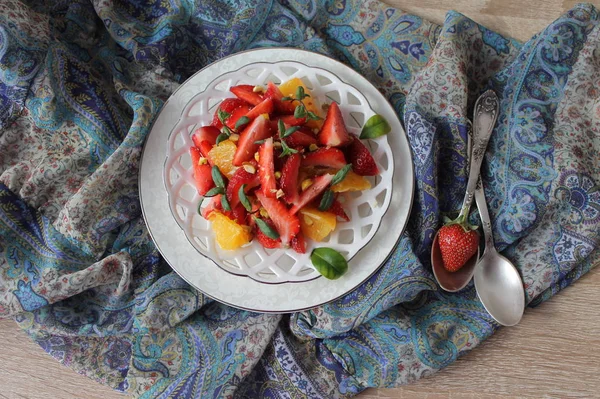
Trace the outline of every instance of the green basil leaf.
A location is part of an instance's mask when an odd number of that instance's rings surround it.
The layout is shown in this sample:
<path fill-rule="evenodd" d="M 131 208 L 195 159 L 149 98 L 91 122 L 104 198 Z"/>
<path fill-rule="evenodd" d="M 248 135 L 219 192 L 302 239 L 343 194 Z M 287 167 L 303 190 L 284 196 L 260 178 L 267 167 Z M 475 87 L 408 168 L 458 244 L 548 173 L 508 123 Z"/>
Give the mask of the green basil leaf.
<path fill-rule="evenodd" d="M 315 112 L 309 111 L 307 114 L 307 119 L 310 120 L 321 120 L 324 118 L 322 118 L 314 113 Z"/>
<path fill-rule="evenodd" d="M 290 148 L 285 141 L 282 140 L 281 143 L 282 148 L 282 152 L 279 156 L 279 158 L 293 154 L 298 152 L 298 150 Z"/>
<path fill-rule="evenodd" d="M 216 186 L 220 188 L 225 188 L 225 185 L 223 177 L 218 167 L 216 165 L 212 167 L 211 172 L 212 178 Z"/>
<path fill-rule="evenodd" d="M 238 192 L 238 194 L 240 201 L 244 207 L 248 212 L 252 212 L 252 205 L 248 198 L 247 197 L 244 190 L 245 190 L 246 184 L 243 184 L 240 188 Z"/>
<path fill-rule="evenodd" d="M 225 194 L 225 191 L 223 187 L 215 187 L 211 189 L 203 196 L 208 198 L 213 197 L 219 194 Z"/>
<path fill-rule="evenodd" d="M 218 118 L 221 122 L 222 123 L 224 124 L 231 115 L 230 113 L 226 112 L 219 108 L 217 112 Z"/>
<path fill-rule="evenodd" d="M 352 167 L 352 165 L 351 164 L 347 164 L 335 174 L 331 182 L 332 186 L 337 184 L 341 182 L 346 176 Z"/>
<path fill-rule="evenodd" d="M 378 114 L 376 114 L 369 118 L 363 127 L 360 135 L 360 139 L 373 139 L 379 137 L 388 133 L 391 131 L 391 127 L 385 118 Z"/>
<path fill-rule="evenodd" d="M 332 190 L 329 189 L 325 191 L 318 207 L 319 212 L 320 211 L 327 211 L 332 206 L 334 199 L 334 194 Z"/>
<path fill-rule="evenodd" d="M 337 279 L 347 272 L 348 266 L 346 259 L 337 251 L 333 249 L 325 247 L 321 247 L 313 250 L 311 254 L 311 262 L 317 271 L 326 278 L 332 280 Z"/>
<path fill-rule="evenodd" d="M 230 136 L 225 133 L 220 133 L 217 137 L 216 141 L 216 145 L 220 144 L 223 141 L 228 139 L 229 137 Z"/>
<path fill-rule="evenodd" d="M 222 133 L 226 134 L 229 137 L 233 132 L 228 126 L 224 125 L 222 128 Z"/>
<path fill-rule="evenodd" d="M 302 118 L 306 117 L 306 109 L 304 105 L 302 103 L 295 108 L 294 115 L 294 117 L 299 119 Z"/>
<path fill-rule="evenodd" d="M 279 233 L 274 229 L 269 226 L 266 222 L 259 218 L 255 217 L 255 221 L 257 225 L 263 234 L 264 234 L 268 237 L 274 239 L 279 239 L 280 237 Z"/>
<path fill-rule="evenodd" d="M 249 118 L 246 116 L 242 116 L 237 120 L 235 124 L 235 128 L 236 130 L 250 122 L 250 118 Z"/>
<path fill-rule="evenodd" d="M 285 130 L 284 134 L 281 136 L 279 137 L 284 138 L 285 138 L 289 136 L 301 128 L 298 126 L 294 126 Z"/>
<path fill-rule="evenodd" d="M 305 96 L 305 92 L 303 87 L 302 86 L 298 86 L 296 89 L 296 93 L 295 93 L 297 101 L 298 100 L 303 100 Z"/>
<path fill-rule="evenodd" d="M 227 199 L 226 195 L 222 195 L 221 198 L 221 204 L 224 210 L 227 211 L 231 211 L 231 207 L 228 200 Z"/>

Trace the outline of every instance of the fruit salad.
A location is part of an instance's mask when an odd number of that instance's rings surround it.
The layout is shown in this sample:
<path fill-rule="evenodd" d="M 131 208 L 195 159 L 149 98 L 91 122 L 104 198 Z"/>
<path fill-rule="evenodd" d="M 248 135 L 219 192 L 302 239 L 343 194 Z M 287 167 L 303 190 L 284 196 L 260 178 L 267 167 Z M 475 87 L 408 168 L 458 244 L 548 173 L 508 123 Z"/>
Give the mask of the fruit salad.
<path fill-rule="evenodd" d="M 380 174 L 378 168 L 370 152 L 361 139 L 349 133 L 338 104 L 334 102 L 321 106 L 301 79 L 295 78 L 279 85 L 269 82 L 265 87 L 240 84 L 229 89 L 233 96 L 222 101 L 215 112 L 211 124 L 197 129 L 192 136 L 194 145 L 190 150 L 196 187 L 204 202 L 199 211 L 203 217 L 210 221 L 218 245 L 224 250 L 234 250 L 255 240 L 266 248 L 290 248 L 302 254 L 307 251 L 307 240 L 322 241 L 335 229 L 338 221 L 350 221 L 349 213 L 345 208 L 345 196 L 350 192 L 370 189 L 371 183 L 367 177 Z M 379 120 L 366 122 L 376 125 Z"/>

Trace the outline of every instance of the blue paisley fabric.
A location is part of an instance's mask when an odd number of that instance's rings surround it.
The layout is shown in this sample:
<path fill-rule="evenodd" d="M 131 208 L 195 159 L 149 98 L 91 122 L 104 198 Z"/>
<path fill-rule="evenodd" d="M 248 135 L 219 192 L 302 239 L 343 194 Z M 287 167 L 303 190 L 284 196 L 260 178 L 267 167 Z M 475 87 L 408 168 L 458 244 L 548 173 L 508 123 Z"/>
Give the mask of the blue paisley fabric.
<path fill-rule="evenodd" d="M 117 390 L 142 398 L 347 398 L 369 387 L 394 387 L 434 373 L 490 336 L 498 327 L 479 302 L 472 285 L 452 295 L 437 288 L 429 263 L 429 246 L 443 216 L 457 213 L 466 185 L 467 141 L 473 102 L 484 89 L 493 88 L 501 98 L 501 110 L 483 166 L 483 179 L 499 249 L 516 264 L 523 278 L 529 306 L 540 304 L 600 263 L 600 41 L 600 14 L 592 5 L 577 5 L 525 44 L 506 38 L 459 14 L 450 11 L 442 27 L 373 0 L 221 0 L 171 0 L 167 1 L 95 0 L 26 1 L 4 0 L 0 6 L 0 317 L 11 317 L 47 352 L 67 366 Z M 366 76 L 391 102 L 404 124 L 412 150 L 417 184 L 409 226 L 388 262 L 362 286 L 337 301 L 306 311 L 283 316 L 246 312 L 215 302 L 183 282 L 161 258 L 141 219 L 137 180 L 142 144 L 165 100 L 187 77 L 216 59 L 242 50 L 270 46 L 297 47 L 335 57 Z"/>

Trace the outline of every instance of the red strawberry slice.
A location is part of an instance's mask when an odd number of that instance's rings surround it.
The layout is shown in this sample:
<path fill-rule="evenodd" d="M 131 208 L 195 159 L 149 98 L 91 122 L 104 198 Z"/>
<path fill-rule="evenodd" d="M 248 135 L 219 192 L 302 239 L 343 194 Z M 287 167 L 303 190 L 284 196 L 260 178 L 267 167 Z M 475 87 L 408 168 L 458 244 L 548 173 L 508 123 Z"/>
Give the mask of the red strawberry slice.
<path fill-rule="evenodd" d="M 210 165 L 212 166 L 213 164 L 209 156 L 209 153 L 213 147 L 214 146 L 207 141 L 205 140 L 201 142 L 199 147 L 197 146 L 199 149 L 202 156 L 207 159 Z"/>
<path fill-rule="evenodd" d="M 346 221 L 350 221 L 349 217 L 345 211 L 341 203 L 336 199 L 335 199 L 332 204 L 328 211 L 334 214 L 342 220 Z"/>
<path fill-rule="evenodd" d="M 258 228 L 256 230 L 256 237 L 259 243 L 265 248 L 272 249 L 277 248 L 281 248 L 282 244 L 280 239 L 273 239 L 267 236 Z M 266 219 L 265 222 L 272 228 L 276 230 L 275 226 L 271 220 Z"/>
<path fill-rule="evenodd" d="M 352 141 L 345 149 L 346 158 L 352 163 L 352 169 L 356 174 L 364 176 L 374 176 L 379 174 L 378 168 L 369 150 L 357 136 L 351 135 Z"/>
<path fill-rule="evenodd" d="M 215 112 L 213 118 L 211 125 L 217 128 L 217 129 L 221 129 L 223 126 L 221 122 L 218 117 L 218 111 L 219 109 L 229 114 L 231 114 L 236 109 L 242 106 L 249 107 L 249 104 L 245 101 L 241 100 L 237 98 L 225 98 L 221 103 Z"/>
<path fill-rule="evenodd" d="M 230 90 L 235 96 L 244 101 L 255 106 L 259 104 L 263 101 L 263 96 L 260 94 L 253 91 L 255 86 L 251 85 L 247 85 L 239 85 L 231 87 Z"/>
<path fill-rule="evenodd" d="M 273 222 L 276 229 L 280 235 L 280 238 L 284 246 L 288 245 L 293 237 L 300 231 L 300 222 L 297 216 L 290 213 L 284 204 L 280 201 L 278 199 L 266 197 L 261 191 L 257 191 L 256 195 L 259 200 Z"/>
<path fill-rule="evenodd" d="M 289 147 L 308 147 L 312 144 L 317 144 L 317 140 L 314 135 L 305 132 L 301 130 L 298 130 L 287 137 L 283 139 Z"/>
<path fill-rule="evenodd" d="M 274 105 L 272 99 L 268 98 L 267 98 L 257 105 L 245 115 L 248 118 L 252 120 L 253 119 L 262 114 L 270 114 L 272 113 L 274 109 Z"/>
<path fill-rule="evenodd" d="M 459 224 L 444 225 L 439 231 L 438 240 L 443 262 L 444 268 L 450 272 L 454 272 L 462 268 L 467 261 L 477 253 L 479 242 L 479 234 L 474 230 L 467 231 Z"/>
<path fill-rule="evenodd" d="M 214 183 L 212 179 L 211 171 L 211 167 L 208 163 L 204 164 L 200 164 L 200 159 L 202 156 L 199 149 L 196 147 L 190 147 L 190 153 L 192 161 L 194 179 L 195 181 L 197 190 L 200 195 L 205 195 L 210 189 L 214 187 Z"/>
<path fill-rule="evenodd" d="M 228 183 L 226 191 L 227 198 L 231 206 L 232 207 L 237 206 L 239 202 L 239 190 L 242 185 L 246 183 L 246 193 L 253 188 L 258 186 L 260 183 L 260 181 L 257 173 L 250 173 L 241 167 L 236 170 L 231 178 Z M 252 161 L 251 164 L 256 170 L 257 166 L 256 162 Z"/>
<path fill-rule="evenodd" d="M 252 106 L 246 104 L 241 106 L 237 108 L 232 111 L 230 117 L 226 120 L 226 124 L 231 130 L 235 129 L 235 126 L 238 120 L 242 117 L 246 115 L 252 110 Z"/>
<path fill-rule="evenodd" d="M 268 82 L 266 91 L 264 95 L 265 98 L 271 98 L 273 101 L 276 110 L 281 113 L 288 114 L 293 114 L 295 110 L 296 106 L 292 101 L 282 101 L 283 95 L 279 88 L 272 82 Z"/>
<path fill-rule="evenodd" d="M 219 194 L 211 198 L 207 206 L 202 209 L 201 214 L 206 220 L 208 220 L 210 216 L 210 214 L 214 211 L 222 211 L 221 199 L 221 195 Z"/>
<path fill-rule="evenodd" d="M 277 118 L 282 120 L 287 126 L 285 127 L 294 126 L 301 126 L 305 124 L 306 122 L 306 118 L 297 118 L 293 116 L 295 115 L 284 115 Z"/>
<path fill-rule="evenodd" d="M 288 156 L 282 168 L 281 173 L 280 186 L 285 195 L 286 202 L 291 203 L 297 202 L 298 198 L 298 178 L 301 161 L 301 155 L 297 153 Z"/>
<path fill-rule="evenodd" d="M 302 166 L 317 166 L 328 167 L 336 169 L 340 169 L 346 165 L 346 160 L 344 154 L 341 150 L 331 147 L 333 148 L 321 148 L 313 152 L 310 152 L 304 155 L 304 159 L 302 161 Z"/>
<path fill-rule="evenodd" d="M 260 115 L 254 119 L 252 123 L 245 128 L 240 135 L 236 152 L 234 156 L 233 163 L 236 166 L 241 166 L 243 162 L 246 162 L 254 158 L 254 154 L 260 146 L 254 142 L 266 139 L 272 135 L 269 122 L 264 116 Z"/>
<path fill-rule="evenodd" d="M 275 198 L 277 189 L 276 186 L 276 181 L 274 167 L 274 149 L 272 136 L 270 137 L 259 147 L 259 173 L 261 189 L 262 192 L 265 196 Z"/>
<path fill-rule="evenodd" d="M 318 139 L 319 143 L 325 146 L 332 146 L 334 147 L 346 145 L 350 142 L 351 138 L 348 132 L 338 105 L 336 102 L 332 102 L 329 107 L 324 123 L 318 135 Z"/>
<path fill-rule="evenodd" d="M 304 237 L 302 233 L 300 232 L 292 239 L 291 243 L 291 247 L 298 253 L 302 254 L 306 253 L 306 242 Z"/>
<path fill-rule="evenodd" d="M 218 136 L 221 132 L 216 127 L 208 125 L 209 126 L 204 126 L 199 128 L 195 130 L 192 136 L 192 141 L 194 142 L 195 146 L 201 149 L 201 143 L 206 140 L 210 145 L 214 145 Z"/>
<path fill-rule="evenodd" d="M 300 194 L 298 201 L 294 204 L 290 210 L 290 214 L 294 215 L 303 207 L 314 199 L 324 191 L 329 185 L 334 176 L 330 174 L 326 174 L 314 178 L 313 184 Z"/>
<path fill-rule="evenodd" d="M 225 214 L 229 217 L 229 218 L 235 221 L 239 224 L 242 225 L 246 225 L 247 223 L 247 217 L 248 213 L 247 212 L 241 203 L 239 203 L 235 206 L 230 206 L 232 207 L 232 211 Z"/>

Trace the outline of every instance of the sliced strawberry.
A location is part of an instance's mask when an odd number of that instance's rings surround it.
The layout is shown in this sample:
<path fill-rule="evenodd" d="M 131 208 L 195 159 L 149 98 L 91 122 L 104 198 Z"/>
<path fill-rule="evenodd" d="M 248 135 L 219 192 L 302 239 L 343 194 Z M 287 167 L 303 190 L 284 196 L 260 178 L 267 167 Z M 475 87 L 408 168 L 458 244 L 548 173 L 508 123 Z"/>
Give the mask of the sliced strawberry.
<path fill-rule="evenodd" d="M 349 217 L 345 211 L 341 203 L 336 199 L 335 199 L 332 204 L 328 211 L 334 214 L 341 219 L 345 221 L 350 221 Z"/>
<path fill-rule="evenodd" d="M 209 156 L 209 152 L 213 149 L 213 144 L 211 144 L 207 141 L 205 140 L 203 141 L 202 141 L 198 147 L 200 151 L 202 156 L 208 160 L 209 164 L 213 165 L 213 164 Z"/>
<path fill-rule="evenodd" d="M 267 197 L 261 192 L 257 190 L 256 195 L 259 200 L 273 222 L 279 234 L 283 245 L 287 246 L 291 240 L 300 230 L 300 222 L 297 216 L 290 213 L 284 204 L 277 199 Z"/>
<path fill-rule="evenodd" d="M 317 140 L 314 135 L 305 132 L 301 130 L 298 130 L 290 135 L 284 139 L 286 143 L 289 147 L 308 147 L 312 144 L 317 144 Z"/>
<path fill-rule="evenodd" d="M 217 128 L 217 129 L 221 129 L 223 126 L 221 122 L 218 117 L 218 111 L 221 110 L 229 114 L 230 114 L 236 109 L 242 106 L 250 106 L 247 102 L 237 98 L 225 98 L 221 103 L 215 112 L 213 118 L 211 125 Z"/>
<path fill-rule="evenodd" d="M 244 101 L 255 106 L 259 104 L 263 101 L 263 96 L 260 94 L 253 91 L 255 86 L 251 85 L 238 85 L 230 88 L 230 90 L 235 96 Z"/>
<path fill-rule="evenodd" d="M 226 191 L 227 198 L 231 206 L 232 207 L 237 206 L 239 202 L 239 190 L 242 185 L 246 183 L 246 192 L 259 185 L 260 181 L 257 173 L 250 173 L 241 167 L 236 170 L 231 178 L 228 183 Z M 256 169 L 257 167 L 256 162 L 252 161 L 252 166 Z"/>
<path fill-rule="evenodd" d="M 319 143 L 325 146 L 332 146 L 334 147 L 346 145 L 352 140 L 348 132 L 338 105 L 336 102 L 332 102 L 329 107 L 324 123 L 318 135 L 318 139 Z"/>
<path fill-rule="evenodd" d="M 345 153 L 348 159 L 352 164 L 352 169 L 356 174 L 364 176 L 374 176 L 379 174 L 378 168 L 369 150 L 357 136 L 351 135 L 352 142 L 345 148 Z"/>
<path fill-rule="evenodd" d="M 218 136 L 221 132 L 216 127 L 208 125 L 209 126 L 204 126 L 199 128 L 195 130 L 192 136 L 192 141 L 194 142 L 195 146 L 201 149 L 201 143 L 206 140 L 210 145 L 214 145 Z"/>
<path fill-rule="evenodd" d="M 295 115 L 284 115 L 277 118 L 282 120 L 286 125 L 291 126 L 301 126 L 305 124 L 306 122 L 306 118 L 297 118 L 293 116 Z"/>
<path fill-rule="evenodd" d="M 290 210 L 290 214 L 294 215 L 303 207 L 310 202 L 324 191 L 329 185 L 334 176 L 330 174 L 326 174 L 314 178 L 313 184 L 300 194 L 298 201 L 294 204 Z"/>
<path fill-rule="evenodd" d="M 238 120 L 242 117 L 246 115 L 252 110 L 252 106 L 247 104 L 245 104 L 237 108 L 232 111 L 230 116 L 226 121 L 227 126 L 231 129 L 235 129 L 235 126 Z"/>
<path fill-rule="evenodd" d="M 241 203 L 239 203 L 235 206 L 230 206 L 232 207 L 232 211 L 231 212 L 227 214 L 227 216 L 241 225 L 247 225 L 247 217 L 248 213 L 247 212 Z"/>
<path fill-rule="evenodd" d="M 292 101 L 282 101 L 283 95 L 279 88 L 272 82 L 268 82 L 266 91 L 263 97 L 272 99 L 276 110 L 281 113 L 288 114 L 293 114 L 295 110 L 296 106 Z"/>
<path fill-rule="evenodd" d="M 241 166 L 243 162 L 249 161 L 254 158 L 254 154 L 260 146 L 254 142 L 266 139 L 272 135 L 269 122 L 264 116 L 260 115 L 252 121 L 241 133 L 239 139 L 236 152 L 234 156 L 233 163 L 236 166 Z"/>
<path fill-rule="evenodd" d="M 221 201 L 221 195 L 219 194 L 211 198 L 207 206 L 202 209 L 201 214 L 206 220 L 208 220 L 210 216 L 210 214 L 214 211 L 220 211 L 222 210 Z"/>
<path fill-rule="evenodd" d="M 260 115 L 265 114 L 270 114 L 272 113 L 274 109 L 274 105 L 272 99 L 268 98 L 267 98 L 257 105 L 245 115 L 248 118 L 252 120 L 253 119 Z"/>
<path fill-rule="evenodd" d="M 285 195 L 285 200 L 289 203 L 295 203 L 298 199 L 298 177 L 301 160 L 301 155 L 297 153 L 288 156 L 282 168 L 281 173 L 280 186 Z"/>
<path fill-rule="evenodd" d="M 346 160 L 343 152 L 336 148 L 330 147 L 332 148 L 321 148 L 313 152 L 310 152 L 304 155 L 304 159 L 302 161 L 302 166 L 317 166 L 328 167 L 336 169 L 340 169 L 346 165 Z"/>
<path fill-rule="evenodd" d="M 256 230 L 256 237 L 259 243 L 265 248 L 272 249 L 277 248 L 281 248 L 282 244 L 280 239 L 273 239 L 267 236 L 258 228 Z M 264 220 L 268 225 L 274 229 L 276 229 L 272 221 L 267 219 L 268 220 Z"/>
<path fill-rule="evenodd" d="M 261 189 L 262 192 L 265 196 L 275 198 L 277 189 L 276 186 L 276 181 L 274 169 L 274 151 L 273 140 L 270 136 L 259 148 L 259 173 Z"/>
<path fill-rule="evenodd" d="M 212 179 L 211 171 L 211 167 L 208 163 L 204 164 L 200 164 L 200 160 L 202 156 L 199 149 L 196 147 L 190 147 L 190 153 L 192 161 L 194 179 L 195 181 L 197 190 L 200 195 L 205 195 L 210 189 L 214 187 L 214 183 Z"/>
<path fill-rule="evenodd" d="M 301 253 L 302 254 L 306 253 L 306 242 L 302 233 L 303 232 L 299 232 L 292 240 L 291 242 L 291 246 L 297 253 Z"/>

